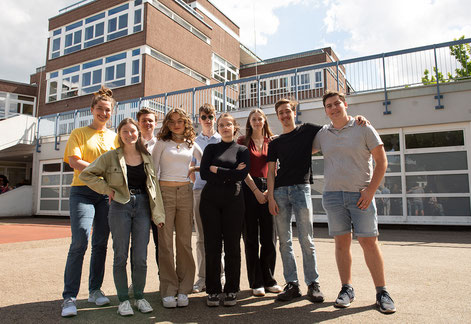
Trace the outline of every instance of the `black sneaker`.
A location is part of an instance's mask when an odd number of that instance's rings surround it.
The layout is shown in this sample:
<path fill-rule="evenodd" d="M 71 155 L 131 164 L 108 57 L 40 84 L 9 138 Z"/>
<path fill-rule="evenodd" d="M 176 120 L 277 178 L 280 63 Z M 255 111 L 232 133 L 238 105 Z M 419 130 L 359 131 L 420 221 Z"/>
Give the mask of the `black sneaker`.
<path fill-rule="evenodd" d="M 219 306 L 220 301 L 218 295 L 219 294 L 208 294 L 207 299 L 207 306 L 211 307 L 215 307 Z"/>
<path fill-rule="evenodd" d="M 289 301 L 293 299 L 301 296 L 299 287 L 296 283 L 292 282 L 288 282 L 285 287 L 283 292 L 282 292 L 277 295 L 277 300 L 282 301 Z"/>
<path fill-rule="evenodd" d="M 224 298 L 223 301 L 224 306 L 232 306 L 236 305 L 237 301 L 236 296 L 237 298 L 236 293 L 226 293 Z"/>
<path fill-rule="evenodd" d="M 338 296 L 334 304 L 334 307 L 341 308 L 346 308 L 350 306 L 352 301 L 354 301 L 355 297 L 354 291 L 353 287 L 342 286 L 342 288 L 338 295 Z"/>
<path fill-rule="evenodd" d="M 310 301 L 313 302 L 318 303 L 322 303 L 324 300 L 324 296 L 322 292 L 320 290 L 319 284 L 315 282 L 312 282 L 308 287 L 307 295 Z"/>
<path fill-rule="evenodd" d="M 392 313 L 396 312 L 396 310 L 393 299 L 391 297 L 388 292 L 383 290 L 379 293 L 377 293 L 376 298 L 376 304 L 379 308 L 379 310 L 383 313 Z"/>

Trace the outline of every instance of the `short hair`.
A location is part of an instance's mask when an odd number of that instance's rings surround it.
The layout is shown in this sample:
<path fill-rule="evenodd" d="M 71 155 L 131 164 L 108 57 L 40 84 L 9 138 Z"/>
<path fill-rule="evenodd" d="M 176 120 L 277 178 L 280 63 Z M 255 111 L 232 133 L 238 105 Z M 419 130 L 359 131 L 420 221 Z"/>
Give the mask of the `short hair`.
<path fill-rule="evenodd" d="M 341 92 L 337 91 L 334 91 L 328 90 L 324 93 L 323 98 L 323 105 L 325 108 L 325 101 L 330 98 L 335 96 L 339 96 L 340 100 L 344 102 L 344 103 L 346 102 L 345 98 L 345 94 Z"/>
<path fill-rule="evenodd" d="M 296 111 L 296 108 L 298 104 L 298 102 L 294 100 L 286 98 L 281 98 L 283 99 L 279 99 L 275 104 L 275 111 L 278 116 L 278 109 L 281 105 L 285 104 L 289 104 L 291 106 L 291 110 L 294 111 Z"/>
<path fill-rule="evenodd" d="M 219 123 L 219 121 L 223 118 L 228 118 L 232 119 L 232 122 L 234 126 L 234 134 L 232 135 L 236 135 L 240 130 L 240 125 L 238 124 L 236 119 L 231 114 L 227 113 L 222 113 L 217 119 L 216 123 L 216 127 L 218 127 Z"/>
<path fill-rule="evenodd" d="M 92 109 L 99 101 L 107 101 L 111 103 L 111 110 L 113 110 L 116 103 L 115 99 L 113 98 L 113 94 L 112 90 L 106 87 L 102 86 L 101 87 L 96 93 L 93 93 L 93 97 L 91 105 Z"/>
<path fill-rule="evenodd" d="M 214 106 L 212 104 L 206 103 L 199 108 L 199 114 L 204 113 L 209 115 L 210 114 L 216 115 L 216 110 Z"/>
<path fill-rule="evenodd" d="M 139 122 L 141 116 L 143 115 L 150 114 L 154 115 L 155 119 L 156 122 L 157 120 L 157 114 L 153 111 L 147 108 L 141 108 L 138 112 L 136 117 L 138 122 Z"/>

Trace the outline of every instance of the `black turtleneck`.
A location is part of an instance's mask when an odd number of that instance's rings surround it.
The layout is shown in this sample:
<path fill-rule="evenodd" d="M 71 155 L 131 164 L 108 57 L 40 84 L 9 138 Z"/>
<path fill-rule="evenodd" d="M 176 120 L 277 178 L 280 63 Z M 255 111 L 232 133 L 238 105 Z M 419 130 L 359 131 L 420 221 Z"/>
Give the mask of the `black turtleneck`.
<path fill-rule="evenodd" d="M 220 143 L 207 145 L 201 160 L 200 171 L 201 178 L 209 183 L 214 184 L 233 183 L 240 182 L 245 179 L 250 169 L 250 155 L 246 146 L 239 145 L 233 141 L 229 142 L 230 143 L 222 141 Z M 211 165 L 218 166 L 217 174 L 212 172 L 209 169 Z M 242 162 L 246 164 L 245 168 L 241 170 L 236 170 L 237 166 Z"/>

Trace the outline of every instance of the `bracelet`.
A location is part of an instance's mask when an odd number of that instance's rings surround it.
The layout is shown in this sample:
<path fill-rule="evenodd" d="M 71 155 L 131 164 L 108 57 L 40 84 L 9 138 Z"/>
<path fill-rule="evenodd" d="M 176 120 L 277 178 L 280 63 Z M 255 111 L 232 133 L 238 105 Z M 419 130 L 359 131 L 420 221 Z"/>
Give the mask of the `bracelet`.
<path fill-rule="evenodd" d="M 253 194 L 258 188 L 259 187 L 254 187 L 256 188 L 252 189 Z"/>

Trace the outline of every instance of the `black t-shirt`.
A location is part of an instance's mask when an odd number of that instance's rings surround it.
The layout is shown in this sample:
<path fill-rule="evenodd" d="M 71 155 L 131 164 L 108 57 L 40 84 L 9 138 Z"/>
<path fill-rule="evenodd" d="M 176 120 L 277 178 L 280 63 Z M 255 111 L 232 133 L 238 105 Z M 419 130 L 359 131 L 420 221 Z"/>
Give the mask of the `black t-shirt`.
<path fill-rule="evenodd" d="M 250 156 L 249 151 L 246 146 L 239 145 L 233 141 L 228 143 L 221 141 L 220 143 L 207 145 L 202 156 L 200 167 L 200 174 L 202 179 L 212 184 L 235 183 L 240 182 L 245 179 L 250 169 Z M 211 165 L 218 166 L 217 174 L 211 172 L 209 169 Z M 243 162 L 247 165 L 243 170 L 236 170 L 237 166 Z"/>
<path fill-rule="evenodd" d="M 142 164 L 135 166 L 126 165 L 127 169 L 128 187 L 128 188 L 133 189 L 141 189 L 145 190 L 146 189 L 146 185 L 147 175 L 145 172 L 144 167 L 144 163 L 140 163 Z"/>
<path fill-rule="evenodd" d="M 291 132 L 281 135 L 270 142 L 268 152 L 267 162 L 278 162 L 278 168 L 277 175 L 275 179 L 275 188 L 300 184 L 307 184 L 312 183 L 311 166 L 312 147 L 313 141 L 317 133 L 322 127 L 314 124 L 306 123 L 297 127 Z"/>

